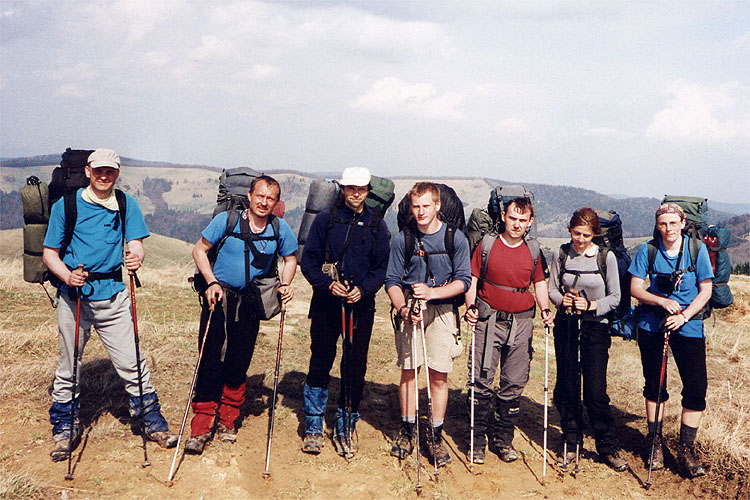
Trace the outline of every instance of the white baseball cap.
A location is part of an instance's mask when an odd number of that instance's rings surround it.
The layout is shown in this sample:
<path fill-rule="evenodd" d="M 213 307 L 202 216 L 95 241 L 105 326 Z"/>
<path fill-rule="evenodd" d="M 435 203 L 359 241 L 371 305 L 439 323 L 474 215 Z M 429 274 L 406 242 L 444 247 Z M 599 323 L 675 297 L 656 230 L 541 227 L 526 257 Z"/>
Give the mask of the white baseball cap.
<path fill-rule="evenodd" d="M 103 148 L 99 148 L 92 152 L 88 158 L 88 163 L 91 168 L 110 167 L 120 169 L 120 157 L 116 152 L 110 149 Z"/>
<path fill-rule="evenodd" d="M 339 184 L 343 186 L 367 186 L 370 184 L 371 176 L 369 169 L 362 167 L 349 167 L 344 169 Z"/>

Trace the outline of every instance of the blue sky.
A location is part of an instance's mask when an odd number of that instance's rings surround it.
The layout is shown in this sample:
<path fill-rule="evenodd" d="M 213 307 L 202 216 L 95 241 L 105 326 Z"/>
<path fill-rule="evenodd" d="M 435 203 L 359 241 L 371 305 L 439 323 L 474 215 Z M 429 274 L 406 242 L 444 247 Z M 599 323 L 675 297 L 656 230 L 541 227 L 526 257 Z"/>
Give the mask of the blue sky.
<path fill-rule="evenodd" d="M 485 176 L 507 180 L 580 186 L 607 193 L 661 197 L 665 192 L 703 196 L 733 202 L 750 202 L 750 2 L 436 1 L 289 2 L 146 0 L 118 1 L 0 1 L 0 155 L 6 157 L 54 153 L 68 147 L 110 147 L 132 158 L 232 167 L 245 164 L 260 169 L 291 168 L 309 172 L 334 171 L 351 165 L 367 166 L 380 175 Z"/>

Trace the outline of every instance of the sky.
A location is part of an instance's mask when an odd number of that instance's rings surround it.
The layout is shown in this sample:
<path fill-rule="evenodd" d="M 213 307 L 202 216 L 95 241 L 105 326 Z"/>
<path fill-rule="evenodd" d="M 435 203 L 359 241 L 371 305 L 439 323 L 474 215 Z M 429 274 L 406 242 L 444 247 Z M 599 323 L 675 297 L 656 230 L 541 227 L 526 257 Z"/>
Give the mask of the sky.
<path fill-rule="evenodd" d="M 259 170 L 292 169 L 308 172 L 333 172 L 348 166 L 364 166 L 381 176 L 481 176 L 517 182 L 569 185 L 611 194 L 660 197 L 665 193 L 701 196 L 734 203 L 750 203 L 750 2 L 710 1 L 386 1 L 312 1 L 124 0 L 120 1 L 0 0 L 0 157 L 61 153 L 68 146 L 83 148 L 108 147 L 132 158 L 223 167 L 250 166 Z"/>

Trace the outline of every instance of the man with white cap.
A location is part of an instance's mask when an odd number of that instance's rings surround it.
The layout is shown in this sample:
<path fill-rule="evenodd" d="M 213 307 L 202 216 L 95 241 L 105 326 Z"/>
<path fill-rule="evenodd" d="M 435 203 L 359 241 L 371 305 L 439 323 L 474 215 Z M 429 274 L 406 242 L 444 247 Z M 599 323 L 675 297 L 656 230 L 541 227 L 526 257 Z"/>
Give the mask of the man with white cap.
<path fill-rule="evenodd" d="M 301 271 L 314 289 L 310 307 L 311 329 L 311 355 L 309 369 L 303 392 L 305 419 L 305 434 L 302 451 L 317 455 L 324 445 L 323 426 L 331 370 L 337 351 L 338 336 L 342 336 L 341 385 L 333 439 L 337 452 L 348 459 L 356 453 L 356 445 L 352 439 L 354 427 L 359 419 L 359 405 L 363 392 L 368 350 L 375 310 L 375 294 L 383 284 L 389 255 L 389 232 L 383 219 L 364 204 L 370 189 L 371 174 L 367 168 L 351 167 L 345 169 L 339 182 L 341 189 L 340 198 L 333 207 L 318 214 L 312 223 L 301 260 Z"/>
<path fill-rule="evenodd" d="M 85 171 L 90 185 L 62 198 L 51 207 L 49 225 L 44 242 L 43 261 L 59 281 L 57 296 L 57 315 L 60 341 L 59 360 L 52 391 L 53 403 L 49 411 L 55 445 L 50 454 L 53 461 L 64 461 L 80 440 L 81 433 L 76 415 L 79 407 L 80 384 L 73 395 L 74 372 L 80 374 L 83 349 L 91 334 L 91 327 L 95 328 L 118 374 L 125 383 L 131 416 L 139 418 L 142 407 L 145 413 L 143 420 L 145 436 L 165 448 L 175 447 L 177 439 L 168 429 L 168 425 L 161 413 L 159 401 L 151 381 L 145 354 L 141 353 L 140 366 L 143 401 L 140 396 L 132 313 L 127 288 L 123 282 L 122 267 L 134 272 L 139 269 L 145 256 L 142 240 L 150 235 L 137 201 L 133 197 L 113 188 L 120 172 L 120 157 L 111 149 L 97 149 L 89 156 Z M 78 358 L 73 361 L 78 293 L 81 297 Z M 66 217 L 72 217 L 72 234 L 66 227 Z M 123 259 L 123 240 L 127 251 Z M 74 421 L 71 430 L 71 413 Z"/>

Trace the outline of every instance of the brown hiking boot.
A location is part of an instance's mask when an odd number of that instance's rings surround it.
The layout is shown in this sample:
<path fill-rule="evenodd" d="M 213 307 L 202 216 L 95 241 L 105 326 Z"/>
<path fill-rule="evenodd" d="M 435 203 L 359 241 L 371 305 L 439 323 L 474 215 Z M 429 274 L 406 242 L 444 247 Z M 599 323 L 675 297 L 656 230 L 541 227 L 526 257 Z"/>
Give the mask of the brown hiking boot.
<path fill-rule="evenodd" d="M 353 457 L 357 453 L 358 449 L 358 443 L 356 437 L 356 433 L 354 433 L 349 440 L 348 444 L 346 436 L 337 435 L 333 437 L 333 441 L 334 447 L 337 453 L 341 456 L 348 459 Z"/>
<path fill-rule="evenodd" d="M 81 439 L 80 432 L 74 432 L 72 447 L 71 445 L 68 431 L 65 431 L 54 436 L 53 435 L 54 444 L 50 452 L 51 461 L 57 462 L 67 460 L 70 452 L 76 449 L 79 444 Z"/>
<path fill-rule="evenodd" d="M 302 451 L 309 454 L 318 455 L 321 451 L 325 443 L 325 439 L 323 434 L 317 433 L 306 433 L 303 442 Z"/>
<path fill-rule="evenodd" d="M 657 434 L 653 444 L 653 457 L 650 457 L 651 449 L 651 443 L 653 438 L 653 434 L 649 433 L 646 440 L 648 445 L 645 465 L 648 469 L 649 465 L 653 471 L 663 469 L 664 465 L 664 461 L 662 437 L 661 434 Z"/>
<path fill-rule="evenodd" d="M 615 452 L 604 454 L 602 458 L 604 462 L 608 465 L 614 470 L 618 472 L 622 472 L 627 470 L 628 466 L 627 461 L 620 456 L 618 451 L 613 451 Z"/>
<path fill-rule="evenodd" d="M 390 452 L 391 456 L 397 457 L 402 460 L 404 459 L 413 452 L 414 445 L 413 440 L 413 429 L 416 424 L 410 423 L 402 423 L 402 426 L 399 432 L 399 434 L 393 442 Z"/>
<path fill-rule="evenodd" d="M 567 452 L 561 453 L 558 457 L 557 464 L 562 467 L 571 464 L 575 463 L 576 455 L 575 451 L 571 451 L 570 446 Z"/>
<path fill-rule="evenodd" d="M 705 475 L 706 471 L 705 467 L 696 455 L 694 445 L 685 443 L 679 443 L 678 448 L 677 461 L 684 468 L 689 478 L 693 478 Z"/>
<path fill-rule="evenodd" d="M 236 442 L 237 436 L 237 432 L 236 428 L 231 428 L 219 422 L 216 429 L 216 435 L 220 441 L 232 443 Z"/>
<path fill-rule="evenodd" d="M 147 430 L 146 435 L 147 440 L 155 442 L 161 447 L 167 449 L 174 448 L 177 444 L 178 437 L 174 434 L 168 431 L 164 431 L 148 432 Z"/>
<path fill-rule="evenodd" d="M 202 434 L 195 436 L 193 436 L 185 442 L 185 452 L 191 454 L 201 454 L 203 451 L 206 445 L 211 439 L 211 433 L 210 432 Z"/>

